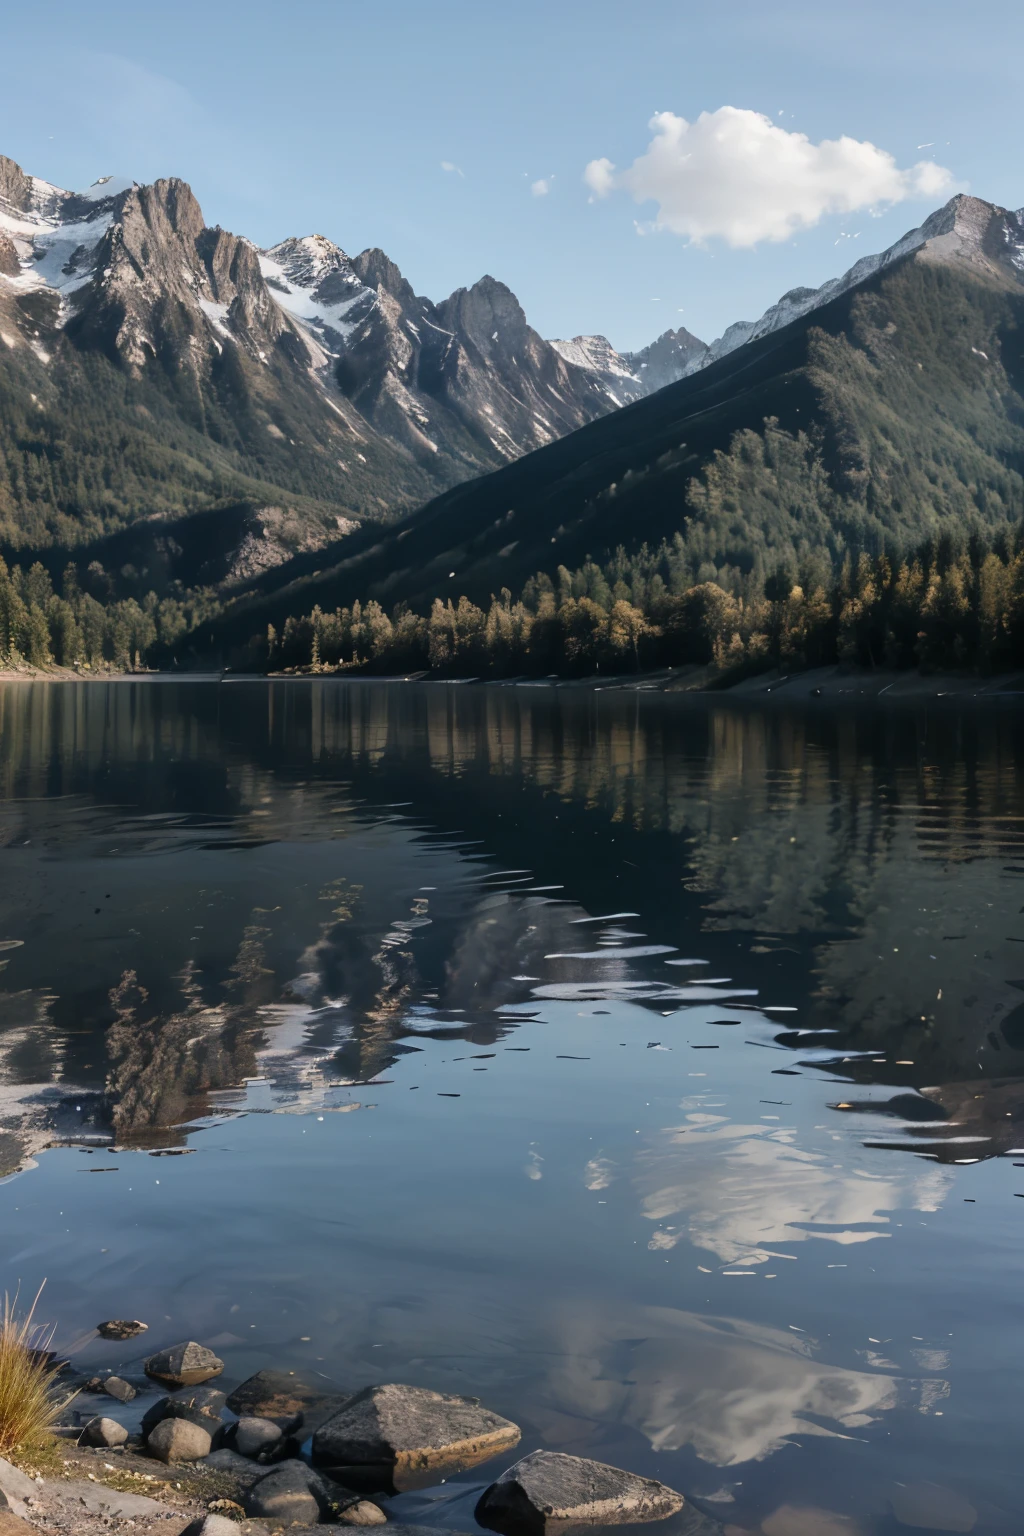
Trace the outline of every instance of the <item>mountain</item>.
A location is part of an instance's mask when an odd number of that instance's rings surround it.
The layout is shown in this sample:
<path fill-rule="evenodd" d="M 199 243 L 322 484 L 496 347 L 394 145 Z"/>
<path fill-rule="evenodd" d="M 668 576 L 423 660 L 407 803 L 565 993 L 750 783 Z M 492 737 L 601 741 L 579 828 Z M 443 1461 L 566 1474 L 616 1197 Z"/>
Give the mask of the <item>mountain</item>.
<path fill-rule="evenodd" d="M 974 526 L 1005 530 L 1024 515 L 1024 215 L 960 195 L 890 249 L 815 294 L 789 295 L 739 345 L 731 346 L 687 376 L 478 481 L 452 489 L 373 541 L 362 535 L 317 557 L 318 574 L 301 558 L 256 585 L 257 597 L 227 618 L 219 634 L 229 646 L 288 615 L 374 597 L 389 607 L 401 600 L 423 611 L 435 595 L 484 603 L 504 586 L 516 593 L 533 573 L 605 559 L 618 547 L 676 539 L 676 556 L 695 581 L 717 580 L 727 588 L 813 556 L 838 565 L 849 550 L 899 552 L 948 533 L 960 538 Z"/>
<path fill-rule="evenodd" d="M 352 259 L 321 235 L 284 241 L 260 256 L 261 270 L 276 302 L 314 335 L 330 360 L 335 384 L 379 432 L 404 446 L 421 464 L 448 463 L 450 479 L 481 472 L 549 442 L 611 408 L 612 403 L 586 367 L 576 366 L 531 329 L 513 292 L 489 275 L 437 305 L 418 295 L 381 250 L 371 249 Z"/>
<path fill-rule="evenodd" d="M 914 252 L 927 247 L 928 260 L 957 259 L 983 268 L 993 258 L 1024 272 L 1024 263 L 1018 233 L 1021 215 L 1007 216 L 1005 211 L 977 199 L 959 196 L 937 211 L 884 252 L 862 258 L 844 274 L 815 289 L 801 287 L 788 291 L 755 322 L 736 322 L 702 351 L 693 355 L 687 371 L 691 372 L 706 366 L 742 346 L 782 328 L 835 299 Z M 993 229 L 993 212 L 998 216 Z"/>
<path fill-rule="evenodd" d="M 570 340 L 555 340 L 550 343 L 566 361 L 597 376 L 614 405 L 619 406 L 652 393 L 681 378 L 706 356 L 709 347 L 684 328 L 667 331 L 647 347 L 636 353 L 618 353 L 602 335 L 578 336 Z"/>
<path fill-rule="evenodd" d="M 188 550 L 185 564 L 196 567 L 207 554 L 234 580 L 367 522 L 388 521 L 463 479 L 502 465 L 615 407 L 593 370 L 574 365 L 531 329 L 511 290 L 489 276 L 437 305 L 417 296 L 385 253 L 371 249 L 352 259 L 322 236 L 289 239 L 266 251 L 216 226 L 209 227 L 188 185 L 174 177 L 146 186 L 105 178 L 78 195 L 53 186 L 0 156 L 0 546 L 33 552 L 87 546 L 144 519 L 173 520 L 176 546 L 245 525 L 246 549 Z M 203 521 L 202 532 L 189 528 L 194 515 L 232 505 L 239 516 Z"/>
<path fill-rule="evenodd" d="M 683 327 L 665 332 L 640 352 L 624 354 L 625 360 L 635 374 L 642 380 L 644 393 L 652 393 L 685 376 L 697 361 L 703 359 L 708 350 L 706 344 Z"/>

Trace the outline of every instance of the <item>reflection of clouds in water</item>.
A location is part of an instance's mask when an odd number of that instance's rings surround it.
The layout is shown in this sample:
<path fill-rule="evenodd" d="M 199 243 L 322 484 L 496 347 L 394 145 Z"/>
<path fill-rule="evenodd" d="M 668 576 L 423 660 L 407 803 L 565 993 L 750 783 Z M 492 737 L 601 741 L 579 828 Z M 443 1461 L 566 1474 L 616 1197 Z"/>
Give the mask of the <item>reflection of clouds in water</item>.
<path fill-rule="evenodd" d="M 584 1177 L 585 1187 L 591 1191 L 600 1191 L 608 1188 L 616 1176 L 614 1163 L 609 1159 L 602 1157 L 596 1157 L 587 1162 Z"/>
<path fill-rule="evenodd" d="M 689 1445 L 701 1459 L 724 1467 L 766 1457 L 794 1435 L 835 1436 L 872 1422 L 877 1413 L 914 1398 L 918 1389 L 890 1378 L 815 1362 L 807 1342 L 777 1329 L 741 1321 L 710 1319 L 672 1308 L 624 1308 L 611 1313 L 577 1306 L 563 1320 L 559 1341 L 561 1360 L 550 1372 L 543 1391 L 548 1405 L 557 1412 L 620 1422 L 642 1432 L 656 1450 L 673 1451 Z"/>
<path fill-rule="evenodd" d="M 657 1223 L 685 1213 L 688 1219 L 685 1229 L 670 1226 L 656 1233 L 648 1246 L 669 1249 L 685 1237 L 725 1262 L 765 1263 L 771 1255 L 765 1244 L 790 1243 L 817 1236 L 839 1244 L 859 1243 L 890 1235 L 884 1230 L 889 1218 L 881 1213 L 910 1205 L 921 1210 L 937 1210 L 951 1175 L 933 1166 L 908 1179 L 900 1175 L 881 1177 L 862 1169 L 837 1167 L 830 1161 L 833 1154 L 807 1150 L 796 1145 L 796 1130 L 730 1122 L 724 1117 L 700 1112 L 687 1115 L 688 1124 L 663 1130 L 642 1160 L 638 1181 L 643 1195 L 642 1212 Z"/>

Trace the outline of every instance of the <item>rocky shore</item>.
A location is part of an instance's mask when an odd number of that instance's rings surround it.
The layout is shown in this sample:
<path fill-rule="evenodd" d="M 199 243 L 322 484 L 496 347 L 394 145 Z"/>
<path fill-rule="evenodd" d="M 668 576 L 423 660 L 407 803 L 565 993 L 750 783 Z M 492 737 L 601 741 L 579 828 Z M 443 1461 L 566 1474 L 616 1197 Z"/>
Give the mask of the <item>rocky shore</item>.
<path fill-rule="evenodd" d="M 72 1395 L 56 1429 L 52 1456 L 39 1455 L 44 1465 L 0 1463 L 0 1536 L 41 1530 L 64 1536 L 132 1531 L 137 1536 L 300 1536 L 386 1525 L 393 1536 L 428 1536 L 430 1528 L 403 1520 L 402 1495 L 442 1484 L 455 1475 L 503 1458 L 504 1466 L 494 1481 L 468 1490 L 476 1524 L 504 1536 L 553 1536 L 553 1532 L 668 1521 L 672 1536 L 716 1536 L 722 1528 L 673 1490 L 652 1479 L 581 1457 L 538 1449 L 516 1459 L 520 1428 L 474 1399 L 389 1382 L 348 1394 L 292 1371 L 261 1370 L 227 1392 L 217 1385 L 225 1363 L 197 1341 L 184 1341 L 145 1357 L 142 1372 L 105 1372 L 86 1378 L 63 1366 L 60 1380 Z M 136 1339 L 148 1330 L 138 1320 L 111 1320 L 98 1325 L 99 1336 L 114 1343 Z"/>

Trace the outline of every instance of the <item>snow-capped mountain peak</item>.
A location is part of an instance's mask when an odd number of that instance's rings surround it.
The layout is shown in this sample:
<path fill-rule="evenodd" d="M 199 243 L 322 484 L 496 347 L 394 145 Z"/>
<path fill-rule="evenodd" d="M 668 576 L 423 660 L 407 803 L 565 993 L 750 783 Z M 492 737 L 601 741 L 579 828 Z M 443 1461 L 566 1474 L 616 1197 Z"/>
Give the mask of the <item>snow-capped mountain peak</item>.
<path fill-rule="evenodd" d="M 8 247 L 4 270 L 17 291 L 51 290 L 59 299 L 59 324 L 70 318 L 69 298 L 94 277 L 101 244 L 134 182 L 105 176 L 81 193 L 70 192 L 26 174 L 13 162 L 0 155 L 0 239 Z"/>
<path fill-rule="evenodd" d="M 290 315 L 312 331 L 327 353 L 337 356 L 356 327 L 376 302 L 376 293 L 363 282 L 346 253 L 323 235 L 288 238 L 268 250 L 259 253 L 260 270 L 276 302 Z"/>

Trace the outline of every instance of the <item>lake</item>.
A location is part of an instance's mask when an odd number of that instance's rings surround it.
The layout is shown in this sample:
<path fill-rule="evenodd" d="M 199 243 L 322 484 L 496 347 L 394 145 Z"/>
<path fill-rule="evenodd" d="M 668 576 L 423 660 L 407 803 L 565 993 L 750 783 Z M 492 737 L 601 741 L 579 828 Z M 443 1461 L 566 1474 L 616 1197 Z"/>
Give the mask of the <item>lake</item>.
<path fill-rule="evenodd" d="M 0 1102 L 3 1124 L 0 1247 L 3 1287 L 34 1295 L 77 1367 L 134 1369 L 155 1348 L 191 1337 L 217 1348 L 232 1383 L 265 1366 L 319 1373 L 345 1388 L 397 1380 L 476 1396 L 523 1427 L 523 1447 L 568 1450 L 659 1477 L 732 1532 L 881 1535 L 906 1529 L 1019 1532 L 1024 1514 L 1019 1425 L 1024 1313 L 1024 719 L 1012 705 L 831 710 L 615 691 L 326 681 L 0 683 Z M 502 1462 L 410 1499 L 408 1518 L 469 1530 L 473 1498 Z M 147 1320 L 145 1340 L 107 1345 L 92 1330 L 109 1316 Z"/>

